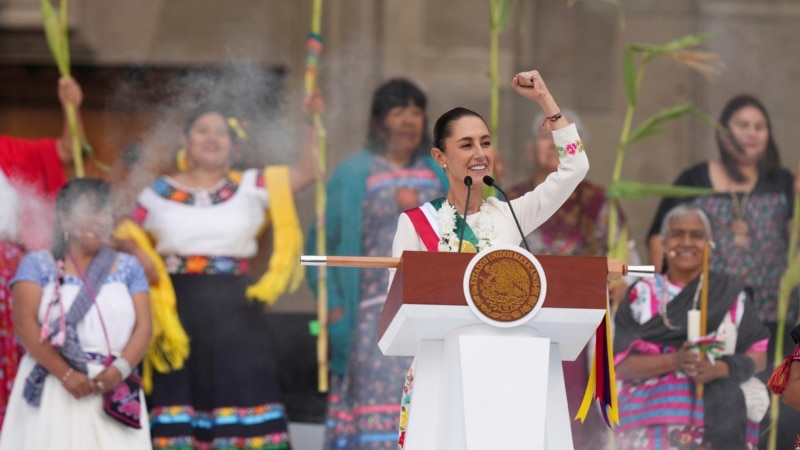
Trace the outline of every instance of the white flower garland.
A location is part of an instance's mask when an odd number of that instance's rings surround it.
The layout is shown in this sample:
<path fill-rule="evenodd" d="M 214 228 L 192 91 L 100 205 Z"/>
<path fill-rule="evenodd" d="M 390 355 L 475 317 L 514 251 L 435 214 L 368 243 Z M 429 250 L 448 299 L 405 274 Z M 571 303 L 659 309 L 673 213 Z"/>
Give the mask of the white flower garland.
<path fill-rule="evenodd" d="M 454 252 L 458 252 L 459 248 L 459 237 L 456 231 L 456 224 L 457 210 L 445 199 L 437 213 L 437 219 L 441 238 L 439 242 L 438 251 Z M 483 201 L 480 207 L 477 226 L 477 230 L 474 230 L 478 241 L 477 251 L 479 252 L 491 246 L 491 242 L 490 238 L 493 233 L 494 228 L 488 203 Z"/>

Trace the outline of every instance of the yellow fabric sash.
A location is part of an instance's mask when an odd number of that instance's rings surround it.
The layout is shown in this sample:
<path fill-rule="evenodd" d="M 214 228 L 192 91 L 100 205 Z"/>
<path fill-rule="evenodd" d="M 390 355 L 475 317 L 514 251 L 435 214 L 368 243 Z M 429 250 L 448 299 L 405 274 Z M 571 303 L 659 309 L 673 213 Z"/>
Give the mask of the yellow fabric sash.
<path fill-rule="evenodd" d="M 148 256 L 155 266 L 159 277 L 158 283 L 150 286 L 150 299 L 153 322 L 153 337 L 143 360 L 143 370 L 142 377 L 143 387 L 146 393 L 150 393 L 152 389 L 152 374 L 154 369 L 161 373 L 167 373 L 173 370 L 181 369 L 189 354 L 189 339 L 180 322 L 177 311 L 175 293 L 168 273 L 162 258 L 156 252 L 154 247 L 144 230 L 132 221 L 126 219 L 116 229 L 114 237 L 121 240 L 132 240 Z"/>
<path fill-rule="evenodd" d="M 303 249 L 303 237 L 295 205 L 289 178 L 289 168 L 285 166 L 266 166 L 265 171 L 265 181 L 269 194 L 270 206 L 265 217 L 265 225 L 271 221 L 273 232 L 273 249 L 266 272 L 257 282 L 246 290 L 247 297 L 261 301 L 271 305 L 275 303 L 280 295 L 287 291 L 293 292 L 300 286 L 305 272 L 299 264 Z"/>
<path fill-rule="evenodd" d="M 273 229 L 273 250 L 266 273 L 253 285 L 246 290 L 246 296 L 272 305 L 287 289 L 291 292 L 295 291 L 303 280 L 304 272 L 299 263 L 303 245 L 303 238 L 289 180 L 289 168 L 285 166 L 268 166 L 265 170 L 266 184 L 269 190 L 270 206 L 266 214 L 264 227 L 271 221 Z M 177 310 L 175 293 L 163 259 L 157 253 L 145 231 L 133 221 L 125 219 L 115 230 L 115 238 L 121 240 L 131 240 L 151 259 L 158 273 L 159 283 L 150 286 L 150 299 L 153 322 L 153 337 L 143 360 L 142 382 L 146 393 L 152 392 L 152 370 L 165 373 L 182 368 L 189 355 L 189 339 L 180 322 Z"/>

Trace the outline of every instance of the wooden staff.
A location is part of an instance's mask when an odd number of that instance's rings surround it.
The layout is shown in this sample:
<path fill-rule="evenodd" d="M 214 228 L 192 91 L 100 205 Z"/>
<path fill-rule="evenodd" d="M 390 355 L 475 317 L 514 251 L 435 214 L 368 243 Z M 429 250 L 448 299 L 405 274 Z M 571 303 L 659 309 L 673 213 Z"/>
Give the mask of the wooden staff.
<path fill-rule="evenodd" d="M 396 257 L 347 256 L 303 255 L 301 255 L 300 265 L 313 266 L 349 267 L 358 268 L 385 268 L 389 269 L 398 267 L 402 258 Z M 654 266 L 650 265 L 630 266 L 622 263 L 621 261 L 609 258 L 607 261 L 608 275 L 607 276 L 608 280 L 617 280 L 627 275 L 652 278 L 654 275 Z"/>
<path fill-rule="evenodd" d="M 316 250 L 318 254 L 327 254 L 325 223 L 326 195 L 324 181 L 324 175 L 326 171 L 326 132 L 319 113 L 315 113 L 310 117 L 316 129 L 318 141 L 317 156 L 318 156 L 317 167 L 319 171 L 315 187 L 316 193 L 315 213 L 316 227 Z M 327 289 L 327 273 L 325 265 L 319 265 L 318 270 L 317 310 L 318 318 L 317 356 L 318 364 L 318 391 L 323 392 L 328 392 L 328 373 L 329 369 L 328 352 L 328 312 Z M 322 0 L 312 0 L 312 11 L 309 37 L 307 43 L 307 50 L 305 80 L 305 90 L 307 95 L 311 95 L 317 88 L 317 74 L 319 59 L 323 49 L 321 33 Z"/>

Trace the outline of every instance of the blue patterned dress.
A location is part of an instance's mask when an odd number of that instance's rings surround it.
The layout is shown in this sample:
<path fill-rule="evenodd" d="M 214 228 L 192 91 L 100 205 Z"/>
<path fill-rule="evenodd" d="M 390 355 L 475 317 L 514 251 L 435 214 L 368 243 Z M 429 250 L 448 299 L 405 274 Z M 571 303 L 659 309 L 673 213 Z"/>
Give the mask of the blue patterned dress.
<path fill-rule="evenodd" d="M 326 449 L 396 449 L 400 408 L 401 387 L 411 361 L 411 357 L 385 357 L 377 345 L 377 323 L 388 290 L 389 272 L 385 269 L 362 269 L 358 317 L 345 376 L 338 380 L 333 379 L 329 401 L 326 435 Z M 438 177 L 421 158 L 417 158 L 410 166 L 398 169 L 382 157 L 374 157 L 366 183 L 366 194 L 363 200 L 364 216 L 362 244 L 364 256 L 390 256 L 399 214 L 405 210 L 445 194 Z"/>

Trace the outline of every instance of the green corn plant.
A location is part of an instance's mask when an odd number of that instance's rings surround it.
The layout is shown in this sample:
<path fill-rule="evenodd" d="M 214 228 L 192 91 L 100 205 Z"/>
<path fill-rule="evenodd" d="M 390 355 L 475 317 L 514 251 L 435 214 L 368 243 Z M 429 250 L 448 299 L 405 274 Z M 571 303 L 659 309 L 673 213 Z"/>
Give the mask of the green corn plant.
<path fill-rule="evenodd" d="M 800 234 L 800 196 L 794 196 L 794 210 L 790 228 L 789 245 L 787 255 L 787 267 L 780 280 L 778 302 L 778 319 L 775 338 L 776 342 L 773 366 L 777 368 L 783 360 L 784 335 L 786 331 L 786 322 L 788 311 L 788 305 L 792 290 L 800 284 L 800 253 L 797 252 L 798 234 Z M 771 399 L 770 414 L 772 421 L 768 443 L 768 450 L 777 450 L 777 423 L 779 416 L 780 397 L 773 394 Z M 798 165 L 798 173 L 800 173 L 800 165 Z"/>
<path fill-rule="evenodd" d="M 626 152 L 632 145 L 646 138 L 657 136 L 665 131 L 662 125 L 688 115 L 693 116 L 717 128 L 722 128 L 712 118 L 688 103 L 664 109 L 649 117 L 633 130 L 633 119 L 646 65 L 658 57 L 665 56 L 710 78 L 719 73 L 722 67 L 717 54 L 693 49 L 712 36 L 705 34 L 696 34 L 682 37 L 662 45 L 632 44 L 626 47 L 623 56 L 623 74 L 627 108 L 617 149 L 611 184 L 608 190 L 610 200 L 608 236 L 609 257 L 627 261 L 627 229 L 619 230 L 618 215 L 619 201 L 623 199 L 640 199 L 654 196 L 667 197 L 682 197 L 703 195 L 711 193 L 711 189 L 647 184 L 620 180 Z"/>
<path fill-rule="evenodd" d="M 499 45 L 500 35 L 507 26 L 511 10 L 515 0 L 490 0 L 490 70 L 488 75 L 490 84 L 490 99 L 489 130 L 494 148 L 498 148 L 499 140 L 498 132 L 499 124 L 499 100 L 500 96 L 499 57 Z M 483 197 L 490 197 L 495 195 L 495 188 L 484 185 Z"/>
<path fill-rule="evenodd" d="M 59 15 L 49 0 L 40 0 L 44 31 L 48 46 L 52 54 L 61 77 L 70 77 L 70 59 L 68 32 L 68 17 L 67 0 L 60 0 Z M 92 155 L 92 150 L 87 141 L 81 135 L 79 131 L 76 106 L 69 102 L 66 106 L 67 119 L 71 134 L 74 167 L 76 177 L 80 178 L 85 176 L 83 160 L 83 150 L 86 150 L 88 154 Z M 107 171 L 107 166 L 97 162 L 98 167 Z"/>
<path fill-rule="evenodd" d="M 515 0 L 490 0 L 490 71 L 489 75 L 490 85 L 490 102 L 489 129 L 495 148 L 497 146 L 499 119 L 499 98 L 500 94 L 499 81 L 499 43 L 500 35 L 506 27 Z"/>

